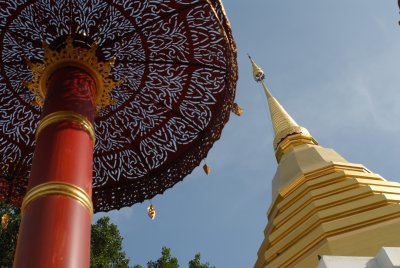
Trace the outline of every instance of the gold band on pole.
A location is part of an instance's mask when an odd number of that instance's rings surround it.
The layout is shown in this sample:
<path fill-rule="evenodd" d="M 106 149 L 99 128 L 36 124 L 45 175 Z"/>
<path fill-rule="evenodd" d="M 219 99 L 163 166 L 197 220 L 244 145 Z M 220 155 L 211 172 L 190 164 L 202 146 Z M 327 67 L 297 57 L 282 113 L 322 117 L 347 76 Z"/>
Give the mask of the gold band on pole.
<path fill-rule="evenodd" d="M 36 134 L 36 140 L 37 140 L 42 130 L 48 126 L 55 123 L 63 121 L 70 121 L 78 123 L 90 136 L 94 143 L 95 141 L 95 133 L 94 128 L 91 122 L 84 116 L 78 113 L 70 111 L 59 111 L 47 115 L 41 120 L 37 129 Z"/>
<path fill-rule="evenodd" d="M 46 182 L 48 183 L 43 183 L 36 186 L 30 190 L 28 192 L 25 196 L 22 203 L 21 208 L 21 212 L 23 213 L 27 206 L 33 201 L 39 198 L 51 195 L 59 195 L 71 197 L 79 202 L 88 209 L 90 215 L 93 215 L 93 204 L 91 198 L 84 190 L 77 186 L 68 183 L 62 182 Z"/>

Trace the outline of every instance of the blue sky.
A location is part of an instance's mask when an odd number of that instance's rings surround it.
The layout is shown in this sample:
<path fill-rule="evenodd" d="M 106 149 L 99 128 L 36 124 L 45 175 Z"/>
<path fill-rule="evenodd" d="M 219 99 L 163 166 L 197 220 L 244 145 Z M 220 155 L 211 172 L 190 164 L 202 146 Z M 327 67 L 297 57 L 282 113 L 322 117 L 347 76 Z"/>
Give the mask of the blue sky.
<path fill-rule="evenodd" d="M 147 202 L 107 213 L 119 227 L 124 239 L 124 248 L 131 260 L 131 264 L 146 265 L 147 260 L 159 258 L 162 245 L 170 247 L 173 255 L 179 258 L 181 267 L 187 267 L 187 263 L 197 252 L 201 252 L 202 258 L 218 268 L 234 268 L 253 267 L 267 221 L 266 212 L 271 201 L 270 183 L 276 168 L 276 163 L 272 147 L 273 133 L 263 91 L 252 79 L 250 66 L 246 53 L 250 53 L 267 75 L 267 83 L 275 96 L 299 124 L 307 128 L 322 146 L 334 149 L 351 162 L 360 163 L 389 180 L 400 181 L 399 151 L 400 147 L 400 31 L 397 1 L 355 0 L 322 1 L 318 0 L 231 0 L 224 3 L 238 48 L 239 77 L 236 100 L 245 110 L 243 117 L 232 115 L 219 140 L 210 151 L 207 161 L 212 169 L 211 175 L 207 177 L 199 167 L 181 183 L 152 200 L 157 210 L 157 218 L 151 222 L 146 213 Z M 106 214 L 98 213 L 94 219 Z"/>

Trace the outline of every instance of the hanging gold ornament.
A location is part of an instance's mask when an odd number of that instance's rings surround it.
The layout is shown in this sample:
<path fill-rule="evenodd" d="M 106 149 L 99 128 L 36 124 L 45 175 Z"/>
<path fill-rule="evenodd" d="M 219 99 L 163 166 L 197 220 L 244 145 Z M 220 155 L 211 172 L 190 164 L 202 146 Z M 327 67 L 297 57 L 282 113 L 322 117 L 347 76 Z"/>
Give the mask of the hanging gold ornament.
<path fill-rule="evenodd" d="M 238 116 L 242 116 L 244 111 L 242 107 L 236 103 L 234 103 L 232 107 L 232 112 L 236 114 Z"/>
<path fill-rule="evenodd" d="M 155 216 L 156 216 L 156 212 L 155 208 L 151 203 L 150 207 L 149 205 L 147 209 L 148 211 L 148 216 L 152 219 L 150 220 L 154 220 Z"/>
<path fill-rule="evenodd" d="M 203 168 L 204 172 L 208 175 L 211 173 L 211 169 L 209 165 L 205 164 L 204 164 Z"/>
<path fill-rule="evenodd" d="M 4 214 L 3 215 L 1 219 L 1 226 L 3 230 L 7 229 L 8 224 L 10 219 L 10 215 L 8 212 Z"/>

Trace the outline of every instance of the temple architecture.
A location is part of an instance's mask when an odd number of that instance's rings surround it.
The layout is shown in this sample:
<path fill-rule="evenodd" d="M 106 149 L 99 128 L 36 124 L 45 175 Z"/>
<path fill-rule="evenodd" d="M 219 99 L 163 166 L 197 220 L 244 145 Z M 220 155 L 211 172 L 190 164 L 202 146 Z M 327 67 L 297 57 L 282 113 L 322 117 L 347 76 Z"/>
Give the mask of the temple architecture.
<path fill-rule="evenodd" d="M 379 251 L 393 252 L 384 248 L 400 247 L 400 183 L 387 181 L 379 175 L 372 172 L 362 165 L 349 162 L 334 150 L 321 146 L 305 128 L 299 125 L 285 110 L 271 93 L 264 81 L 264 72 L 252 61 L 254 79 L 262 85 L 266 94 L 275 136 L 273 144 L 278 165 L 272 184 L 272 202 L 268 212 L 268 223 L 264 232 L 265 237 L 259 249 L 255 268 L 268 267 L 317 267 L 319 262 L 319 267 L 371 267 L 366 265 L 360 266 L 347 266 L 341 263 L 342 258 L 334 256 L 356 256 L 353 260 L 360 258 L 367 261 L 378 260 Z M 340 266 L 329 266 L 329 263 L 336 263 Z M 362 258 L 369 255 L 370 259 Z M 343 260 L 349 261 L 348 257 Z"/>

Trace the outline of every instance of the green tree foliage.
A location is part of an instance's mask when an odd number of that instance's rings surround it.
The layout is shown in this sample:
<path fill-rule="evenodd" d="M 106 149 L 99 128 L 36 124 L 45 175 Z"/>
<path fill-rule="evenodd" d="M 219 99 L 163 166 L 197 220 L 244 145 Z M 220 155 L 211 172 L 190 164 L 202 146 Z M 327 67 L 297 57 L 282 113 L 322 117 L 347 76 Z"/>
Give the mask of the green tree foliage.
<path fill-rule="evenodd" d="M 126 253 L 122 249 L 122 243 L 123 239 L 116 225 L 110 222 L 110 217 L 101 217 L 96 223 L 92 224 L 91 235 L 91 251 L 90 264 L 91 268 L 129 268 L 129 258 L 126 257 Z M 16 246 L 20 221 L 20 210 L 14 206 L 0 202 L 0 219 L 5 213 L 9 213 L 10 217 L 7 228 L 3 229 L 0 226 L 0 267 L 12 267 L 13 259 Z M 178 259 L 172 256 L 170 248 L 162 247 L 161 256 L 157 261 L 149 261 L 146 268 L 179 268 Z M 200 253 L 197 253 L 193 260 L 189 261 L 188 268 L 216 268 L 208 263 L 201 263 L 201 259 Z M 139 264 L 130 268 L 143 268 Z"/>
<path fill-rule="evenodd" d="M 129 260 L 122 248 L 122 238 L 117 226 L 115 224 L 111 223 L 109 217 L 102 217 L 94 224 L 92 224 L 91 243 L 91 253 L 90 262 L 92 268 L 128 268 Z M 0 202 L 0 219 L 7 211 L 10 215 L 10 219 L 7 227 L 3 230 L 0 226 L 0 267 L 12 267 L 17 240 L 20 221 L 20 210 L 13 206 Z"/>
<path fill-rule="evenodd" d="M 9 213 L 10 217 L 6 228 L 0 228 L 0 267 L 12 267 L 13 259 L 18 235 L 18 231 L 20 223 L 20 210 L 14 206 L 10 205 L 0 202 L 0 221 L 3 214 Z"/>
<path fill-rule="evenodd" d="M 148 268 L 177 268 L 179 267 L 178 260 L 176 257 L 172 257 L 171 255 L 171 251 L 169 248 L 165 247 L 163 247 L 162 250 L 162 256 L 156 261 L 149 261 L 147 264 Z"/>
<path fill-rule="evenodd" d="M 195 258 L 193 260 L 189 261 L 189 268 L 215 268 L 215 266 L 209 266 L 211 265 L 207 262 L 205 263 L 201 263 L 201 257 L 200 253 L 196 253 L 198 254 L 195 254 Z"/>
<path fill-rule="evenodd" d="M 154 261 L 149 261 L 147 264 L 147 268 L 178 268 L 179 266 L 178 259 L 175 257 L 171 256 L 171 252 L 170 248 L 164 247 L 162 249 L 161 256 L 158 260 Z M 209 262 L 203 263 L 201 263 L 201 253 L 196 253 L 194 259 L 189 261 L 188 266 L 190 268 L 215 268 L 215 266 L 210 266 Z M 138 265 L 137 265 L 132 268 L 142 268 L 142 266 Z"/>
<path fill-rule="evenodd" d="M 126 256 L 126 253 L 122 249 L 122 241 L 123 239 L 116 225 L 110 222 L 110 217 L 101 217 L 96 223 L 92 225 L 91 238 L 91 251 L 90 264 L 92 268 L 106 268 L 110 267 L 117 268 L 127 268 L 129 264 L 129 260 Z"/>

